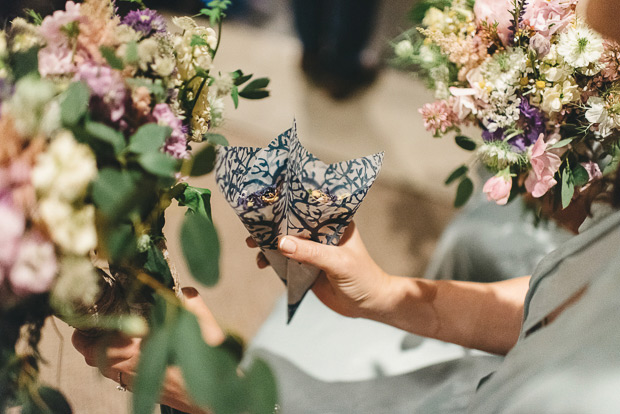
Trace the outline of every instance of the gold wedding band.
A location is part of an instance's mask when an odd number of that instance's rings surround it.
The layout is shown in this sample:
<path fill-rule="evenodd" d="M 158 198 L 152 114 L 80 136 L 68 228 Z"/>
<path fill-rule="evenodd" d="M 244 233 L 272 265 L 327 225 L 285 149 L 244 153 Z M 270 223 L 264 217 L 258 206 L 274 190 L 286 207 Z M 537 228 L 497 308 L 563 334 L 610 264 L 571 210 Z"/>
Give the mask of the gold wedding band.
<path fill-rule="evenodd" d="M 123 372 L 119 371 L 118 376 L 118 381 L 119 385 L 116 388 L 117 390 L 125 392 L 127 389 L 126 385 L 123 383 L 122 378 L 122 373 Z"/>

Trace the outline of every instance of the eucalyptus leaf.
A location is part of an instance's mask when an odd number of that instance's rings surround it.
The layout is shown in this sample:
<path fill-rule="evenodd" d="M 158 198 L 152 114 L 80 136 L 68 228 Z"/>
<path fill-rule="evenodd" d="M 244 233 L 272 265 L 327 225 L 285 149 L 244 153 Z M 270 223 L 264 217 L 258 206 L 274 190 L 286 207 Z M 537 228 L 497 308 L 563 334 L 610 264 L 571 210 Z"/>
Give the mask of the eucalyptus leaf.
<path fill-rule="evenodd" d="M 130 137 L 128 150 L 134 153 L 139 154 L 154 152 L 158 152 L 164 144 L 166 140 L 170 135 L 172 131 L 170 127 L 158 125 L 154 123 L 150 123 L 142 126 Z"/>
<path fill-rule="evenodd" d="M 445 181 L 445 185 L 449 185 L 450 184 L 467 173 L 469 168 L 465 165 L 461 165 L 461 166 L 454 170 Z"/>
<path fill-rule="evenodd" d="M 211 208 L 210 204 L 211 192 L 210 190 L 186 185 L 185 190 L 176 198 L 180 206 L 187 206 L 191 212 L 204 215 L 211 219 Z"/>
<path fill-rule="evenodd" d="M 15 76 L 15 80 L 18 80 L 24 77 L 32 74 L 33 75 L 39 76 L 38 67 L 38 57 L 39 47 L 33 47 L 28 50 L 9 54 L 10 61 L 9 63 L 11 67 L 13 76 Z"/>
<path fill-rule="evenodd" d="M 106 60 L 110 67 L 117 70 L 123 70 L 124 66 L 122 59 L 115 55 L 115 51 L 113 48 L 105 46 L 101 46 L 100 51 L 102 55 Z"/>
<path fill-rule="evenodd" d="M 239 91 L 237 86 L 233 86 L 232 90 L 231 91 L 231 97 L 233 101 L 235 109 L 238 108 L 239 100 Z"/>
<path fill-rule="evenodd" d="M 248 99 L 261 99 L 269 96 L 269 91 L 265 89 L 268 85 L 270 81 L 268 78 L 259 78 L 252 81 L 244 87 L 242 91 L 239 92 L 239 96 Z"/>
<path fill-rule="evenodd" d="M 88 108 L 90 97 L 90 90 L 86 84 L 80 81 L 81 82 L 74 82 L 69 86 L 61 103 L 61 119 L 63 124 L 70 127 L 76 125 L 82 118 L 85 114 Z"/>
<path fill-rule="evenodd" d="M 240 74 L 236 77 L 234 77 L 234 84 L 235 86 L 239 86 L 251 79 L 253 75 L 251 74 L 245 75 L 239 70 L 240 71 L 236 71 Z"/>
<path fill-rule="evenodd" d="M 565 168 L 562 173 L 561 195 L 562 205 L 563 209 L 567 207 L 570 203 L 574 194 L 575 189 L 572 174 L 569 168 Z"/>
<path fill-rule="evenodd" d="M 269 78 L 264 77 L 262 78 L 258 78 L 254 80 L 244 87 L 243 91 L 248 91 L 262 89 L 266 88 L 269 84 L 270 81 Z"/>
<path fill-rule="evenodd" d="M 254 100 L 263 99 L 270 96 L 270 92 L 266 90 L 253 90 L 251 91 L 243 91 L 239 92 L 239 96 L 240 96 L 246 99 Z"/>
<path fill-rule="evenodd" d="M 136 41 L 132 41 L 128 43 L 127 44 L 125 58 L 126 62 L 130 64 L 135 64 L 139 62 L 139 60 L 138 45 Z"/>
<path fill-rule="evenodd" d="M 572 170 L 573 182 L 575 186 L 580 187 L 585 185 L 589 182 L 590 178 L 588 171 L 580 164 L 576 164 L 578 165 Z"/>
<path fill-rule="evenodd" d="M 186 215 L 181 228 L 181 247 L 189 269 L 196 280 L 201 283 L 208 286 L 212 286 L 217 283 L 219 276 L 219 265 L 220 247 L 216 231 L 210 219 L 202 214 L 197 214 L 191 213 Z"/>
<path fill-rule="evenodd" d="M 203 149 L 193 156 L 191 160 L 191 165 L 190 176 L 200 176 L 209 173 L 215 168 L 216 153 L 214 145 L 206 145 Z"/>
<path fill-rule="evenodd" d="M 561 140 L 560 141 L 548 147 L 548 149 L 554 149 L 563 147 L 569 144 L 573 141 L 574 138 L 569 138 Z"/>
<path fill-rule="evenodd" d="M 474 187 L 473 186 L 473 182 L 468 177 L 464 177 L 461 181 L 458 186 L 455 200 L 454 205 L 457 208 L 462 206 L 468 201 L 471 196 L 473 192 Z"/>
<path fill-rule="evenodd" d="M 152 414 L 159 397 L 170 353 L 170 348 L 174 338 L 169 330 L 164 328 L 160 328 L 153 331 L 142 348 L 138 364 L 136 376 L 133 385 L 133 410 L 134 414 Z"/>
<path fill-rule="evenodd" d="M 268 366 L 264 361 L 257 359 L 253 363 L 249 369 L 245 374 L 245 387 L 248 404 L 247 408 L 248 412 L 258 414 L 269 414 L 273 413 L 274 407 L 278 401 L 276 381 L 274 375 Z"/>
<path fill-rule="evenodd" d="M 143 267 L 148 274 L 152 276 L 165 286 L 172 288 L 174 281 L 168 264 L 165 259 L 161 250 L 154 244 L 150 243 L 147 250 L 144 254 L 145 260 Z"/>
<path fill-rule="evenodd" d="M 177 320 L 175 332 L 175 362 L 180 367 L 190 395 L 202 407 L 209 408 L 216 413 L 235 413 L 240 412 L 246 397 L 242 391 L 241 381 L 236 372 L 237 364 L 233 357 L 225 350 L 221 348 L 211 347 L 204 342 L 198 322 L 195 316 L 188 311 L 182 310 Z"/>
<path fill-rule="evenodd" d="M 87 122 L 85 126 L 85 131 L 90 135 L 95 138 L 99 140 L 107 143 L 112 146 L 115 154 L 118 155 L 122 152 L 126 145 L 124 135 L 120 132 L 104 124 L 95 122 Z"/>
<path fill-rule="evenodd" d="M 229 144 L 227 140 L 223 135 L 214 133 L 206 133 L 204 136 L 205 140 L 213 145 L 228 146 Z"/>
<path fill-rule="evenodd" d="M 129 198 L 134 196 L 135 190 L 135 182 L 132 176 L 128 173 L 111 168 L 105 168 L 100 170 L 92 187 L 92 195 L 94 203 L 103 214 L 109 217 L 116 217 L 117 215 Z"/>
<path fill-rule="evenodd" d="M 154 175 L 159 176 L 166 177 L 173 176 L 178 171 L 178 167 L 180 162 L 176 159 L 165 153 L 159 152 L 149 152 L 141 154 L 138 158 L 138 161 L 144 170 Z"/>
<path fill-rule="evenodd" d="M 463 149 L 468 150 L 466 151 L 471 151 L 475 150 L 477 146 L 475 142 L 470 138 L 462 135 L 456 135 L 455 140 L 456 144 Z"/>
<path fill-rule="evenodd" d="M 137 249 L 137 245 L 132 224 L 124 223 L 111 227 L 105 228 L 105 235 L 104 239 L 106 244 L 104 248 L 112 262 L 119 262 L 123 259 L 133 256 Z"/>

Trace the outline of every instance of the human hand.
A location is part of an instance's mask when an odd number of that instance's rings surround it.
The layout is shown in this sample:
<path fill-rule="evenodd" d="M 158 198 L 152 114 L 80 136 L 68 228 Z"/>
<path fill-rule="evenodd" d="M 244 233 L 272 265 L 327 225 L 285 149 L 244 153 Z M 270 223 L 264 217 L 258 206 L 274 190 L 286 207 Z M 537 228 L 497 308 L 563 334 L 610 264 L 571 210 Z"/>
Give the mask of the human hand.
<path fill-rule="evenodd" d="M 141 338 L 131 338 L 119 333 L 102 337 L 89 337 L 76 330 L 71 338 L 74 346 L 84 357 L 87 364 L 97 368 L 106 377 L 131 390 L 135 376 L 141 349 Z M 220 345 L 224 341 L 225 336 L 212 314 L 197 292 L 195 288 L 183 288 L 184 302 L 187 309 L 196 315 L 205 342 L 213 346 Z M 160 402 L 173 408 L 189 413 L 208 413 L 194 404 L 193 404 L 186 390 L 180 370 L 175 367 L 171 367 L 166 371 Z"/>
<path fill-rule="evenodd" d="M 322 270 L 321 274 L 313 286 L 313 291 L 324 304 L 333 310 L 345 316 L 354 317 L 364 317 L 375 319 L 374 314 L 384 307 L 391 278 L 372 260 L 365 247 L 355 224 L 351 223 L 346 230 L 341 239 L 339 246 L 330 246 L 291 236 L 282 237 L 278 243 L 279 250 L 284 256 L 302 263 L 312 265 Z M 259 253 L 257 257 L 257 264 L 259 268 L 267 267 L 269 263 L 263 254 Z M 251 247 L 256 247 L 256 243 L 249 237 L 245 242 Z"/>

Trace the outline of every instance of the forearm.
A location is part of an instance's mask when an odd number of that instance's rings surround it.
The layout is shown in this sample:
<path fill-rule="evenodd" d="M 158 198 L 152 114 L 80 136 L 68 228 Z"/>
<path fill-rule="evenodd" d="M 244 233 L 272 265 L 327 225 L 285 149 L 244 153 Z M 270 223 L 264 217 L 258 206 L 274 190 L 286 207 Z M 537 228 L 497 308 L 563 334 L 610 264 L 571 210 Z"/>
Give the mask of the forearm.
<path fill-rule="evenodd" d="M 480 283 L 452 281 L 439 281 L 391 276 L 387 280 L 380 304 L 367 311 L 363 316 L 375 320 L 403 329 L 412 333 L 493 353 L 504 354 L 510 350 L 517 340 L 521 325 L 524 299 L 529 285 L 529 276 L 501 282 L 484 284 Z"/>

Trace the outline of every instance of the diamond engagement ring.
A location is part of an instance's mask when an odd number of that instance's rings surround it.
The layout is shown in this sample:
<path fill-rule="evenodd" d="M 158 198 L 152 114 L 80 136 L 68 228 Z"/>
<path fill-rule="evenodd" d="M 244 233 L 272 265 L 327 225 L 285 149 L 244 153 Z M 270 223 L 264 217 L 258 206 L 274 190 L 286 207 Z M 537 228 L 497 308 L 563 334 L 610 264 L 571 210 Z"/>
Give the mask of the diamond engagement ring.
<path fill-rule="evenodd" d="M 119 385 L 117 385 L 116 389 L 123 392 L 127 391 L 127 388 L 125 384 L 123 383 L 122 378 L 122 372 L 119 371 L 118 376 L 118 381 Z"/>

